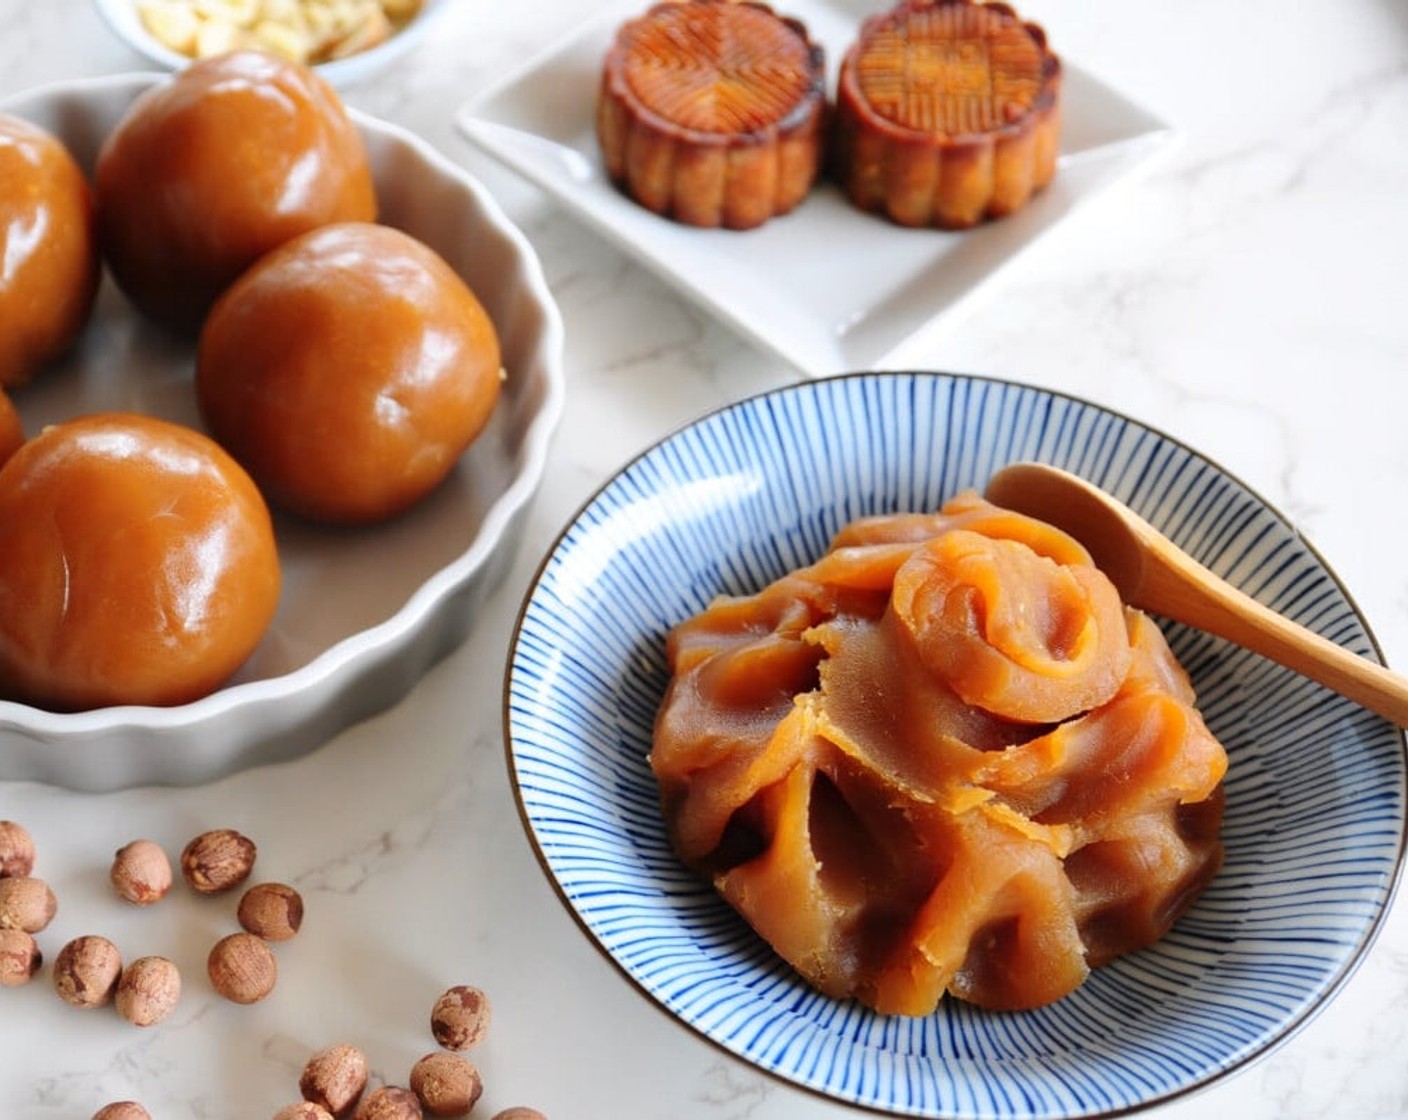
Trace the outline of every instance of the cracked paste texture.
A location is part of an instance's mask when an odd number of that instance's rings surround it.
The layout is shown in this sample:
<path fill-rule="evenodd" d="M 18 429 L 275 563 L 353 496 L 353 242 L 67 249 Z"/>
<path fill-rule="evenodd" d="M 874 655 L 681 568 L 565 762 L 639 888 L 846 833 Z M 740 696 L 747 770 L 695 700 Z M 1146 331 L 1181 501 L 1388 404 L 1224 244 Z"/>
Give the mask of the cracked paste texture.
<path fill-rule="evenodd" d="M 929 1014 L 947 993 L 991 1009 L 1035 1008 L 1071 992 L 1098 965 L 1159 939 L 1218 869 L 1226 752 L 1202 721 L 1189 680 L 1150 619 L 1128 607 L 1076 540 L 1047 524 L 996 507 L 968 492 L 935 513 L 868 518 L 845 527 L 821 559 L 750 596 L 720 599 L 668 635 L 671 681 L 657 717 L 651 761 L 674 848 L 814 987 L 836 997 L 853 997 L 883 1013 Z"/>

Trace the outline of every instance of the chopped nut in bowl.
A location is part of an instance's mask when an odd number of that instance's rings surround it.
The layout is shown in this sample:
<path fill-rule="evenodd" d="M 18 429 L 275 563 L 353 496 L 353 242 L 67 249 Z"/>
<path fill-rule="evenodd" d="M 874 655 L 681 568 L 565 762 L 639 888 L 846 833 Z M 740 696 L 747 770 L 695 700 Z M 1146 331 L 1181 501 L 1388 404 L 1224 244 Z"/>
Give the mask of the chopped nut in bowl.
<path fill-rule="evenodd" d="M 461 643 L 510 566 L 562 411 L 564 386 L 562 322 L 537 257 L 527 240 L 480 183 L 425 142 L 397 126 L 349 110 L 376 188 L 377 221 L 429 246 L 469 286 L 497 331 L 502 375 L 492 413 L 469 447 L 450 460 L 438 486 L 391 519 L 357 527 L 327 525 L 281 509 L 272 518 L 283 581 L 276 612 L 248 659 L 211 692 L 175 703 L 118 700 L 105 706 L 63 707 L 23 698 L 0 680 L 0 776 L 96 792 L 142 784 L 187 785 L 312 751 L 348 726 L 398 702 L 429 667 Z M 90 319 L 72 351 L 14 389 L 12 398 L 30 434 L 86 414 L 122 409 L 197 429 L 204 425 L 193 384 L 194 341 L 157 328 L 108 269 Z M 101 149 L 140 96 L 192 75 L 195 65 L 172 74 L 124 75 L 51 85 L 0 101 L 1 111 L 58 135 L 91 181 Z M 424 326 L 425 316 L 396 319 Z"/>
<path fill-rule="evenodd" d="M 338 88 L 355 84 L 398 57 L 422 37 L 431 21 L 449 5 L 449 0 L 93 0 L 110 29 L 148 60 L 174 70 L 195 59 L 244 48 L 262 49 L 311 66 Z"/>

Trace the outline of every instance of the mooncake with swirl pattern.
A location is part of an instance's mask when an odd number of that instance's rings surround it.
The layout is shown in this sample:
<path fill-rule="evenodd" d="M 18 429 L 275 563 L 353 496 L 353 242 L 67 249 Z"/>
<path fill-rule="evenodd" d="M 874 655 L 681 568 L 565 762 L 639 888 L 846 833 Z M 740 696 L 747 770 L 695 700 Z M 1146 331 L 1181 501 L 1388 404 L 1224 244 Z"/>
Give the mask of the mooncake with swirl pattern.
<path fill-rule="evenodd" d="M 597 103 L 596 130 L 608 177 L 628 196 L 655 213 L 691 226 L 749 230 L 794 209 L 810 191 L 821 166 L 825 109 L 824 56 L 803 25 L 751 0 L 685 0 L 659 4 L 621 26 L 605 60 Z"/>
<path fill-rule="evenodd" d="M 973 0 L 903 0 L 895 8 L 866 20 L 842 63 L 837 89 L 832 156 L 833 174 L 854 206 L 879 213 L 904 226 L 962 229 L 1017 211 L 1054 178 L 1061 125 L 1061 66 L 1040 26 L 1023 20 L 1006 4 Z"/>

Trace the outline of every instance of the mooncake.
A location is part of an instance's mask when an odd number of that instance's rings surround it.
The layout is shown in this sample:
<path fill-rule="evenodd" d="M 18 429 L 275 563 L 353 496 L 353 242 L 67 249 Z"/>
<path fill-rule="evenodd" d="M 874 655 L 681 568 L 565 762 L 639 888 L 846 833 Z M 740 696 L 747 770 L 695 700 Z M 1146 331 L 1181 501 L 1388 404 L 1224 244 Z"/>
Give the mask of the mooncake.
<path fill-rule="evenodd" d="M 808 193 L 820 169 L 825 109 L 824 57 L 820 47 L 812 43 L 803 24 L 749 0 L 688 0 L 657 4 L 639 18 L 623 23 L 604 62 L 595 127 L 608 176 L 626 195 L 653 212 L 691 226 L 748 230 L 795 208 Z"/>
<path fill-rule="evenodd" d="M 1065 997 L 1097 967 L 1161 938 L 1220 867 L 1225 750 L 1198 714 L 1193 686 L 1153 621 L 1125 605 L 1079 543 L 1059 530 L 967 493 L 932 514 L 893 515 L 854 522 L 839 533 L 824 556 L 749 595 L 721 598 L 671 630 L 665 647 L 671 677 L 657 715 L 650 759 L 673 848 L 814 988 L 888 1014 L 925 1015 L 949 995 L 992 1010 L 1030 1009 Z"/>
<path fill-rule="evenodd" d="M 1056 170 L 1061 118 L 1061 67 L 1040 26 L 1021 20 L 1008 5 L 967 0 L 905 0 L 891 10 L 866 20 L 842 63 L 837 89 L 832 157 L 833 173 L 847 197 L 858 208 L 883 214 L 903 226 L 961 229 L 1017 211 L 1052 180 Z"/>

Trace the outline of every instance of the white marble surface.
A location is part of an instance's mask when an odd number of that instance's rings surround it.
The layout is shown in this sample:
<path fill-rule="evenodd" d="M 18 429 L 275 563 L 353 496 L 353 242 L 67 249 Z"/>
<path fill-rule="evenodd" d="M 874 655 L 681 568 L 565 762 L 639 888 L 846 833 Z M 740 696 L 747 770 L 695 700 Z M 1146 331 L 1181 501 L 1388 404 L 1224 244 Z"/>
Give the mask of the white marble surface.
<path fill-rule="evenodd" d="M 480 983 L 496 1004 L 491 1036 L 474 1054 L 487 1086 L 475 1116 L 530 1103 L 554 1119 L 771 1120 L 859 1115 L 755 1073 L 680 1028 L 641 996 L 583 936 L 539 871 L 509 794 L 500 725 L 500 678 L 514 615 L 538 560 L 566 519 L 617 466 L 661 434 L 719 404 L 794 377 L 465 145 L 451 125 L 456 106 L 590 13 L 570 0 L 507 4 L 459 0 L 437 35 L 377 80 L 347 93 L 351 103 L 414 128 L 483 177 L 523 225 L 541 255 L 567 321 L 569 405 L 519 562 L 466 645 L 432 672 L 405 702 L 300 760 L 191 789 L 138 789 L 99 797 L 0 782 L 0 815 L 28 823 L 62 908 L 40 941 L 50 955 L 77 933 L 106 932 L 131 956 L 165 952 L 184 968 L 188 990 L 169 1021 L 143 1032 L 109 1014 L 72 1012 L 41 982 L 0 993 L 0 1115 L 9 1120 L 81 1120 L 109 1099 L 138 1098 L 159 1118 L 262 1118 L 296 1096 L 297 1072 L 310 1050 L 345 1037 L 365 1047 L 380 1078 L 403 1082 L 413 1060 L 431 1047 L 426 1020 L 434 995 L 453 982 Z M 1408 9 L 1398 0 L 1286 3 L 1269 0 L 1028 0 L 1022 10 L 1045 23 L 1060 50 L 1178 127 L 1182 142 L 1145 173 L 1120 185 L 1022 256 L 977 298 L 906 346 L 894 364 L 995 374 L 1078 394 L 1157 425 L 1220 462 L 1296 519 L 1366 612 L 1392 665 L 1408 665 L 1408 448 L 1400 410 L 1408 401 Z M 1366 961 L 1337 999 L 1286 1045 L 1210 1090 L 1151 1111 L 1160 1120 L 1408 1117 L 1408 912 L 1400 899 Z M 202 976 L 206 946 L 234 925 L 233 900 L 199 902 L 180 889 L 150 913 L 119 907 L 105 884 L 112 849 L 141 834 L 175 851 L 198 830 L 236 826 L 260 842 L 262 875 L 296 883 L 310 908 L 303 934 L 280 948 L 281 985 L 269 1001 L 242 1009 L 213 997 Z M 55 79 L 141 68 L 82 0 L 0 0 L 0 96 Z"/>

